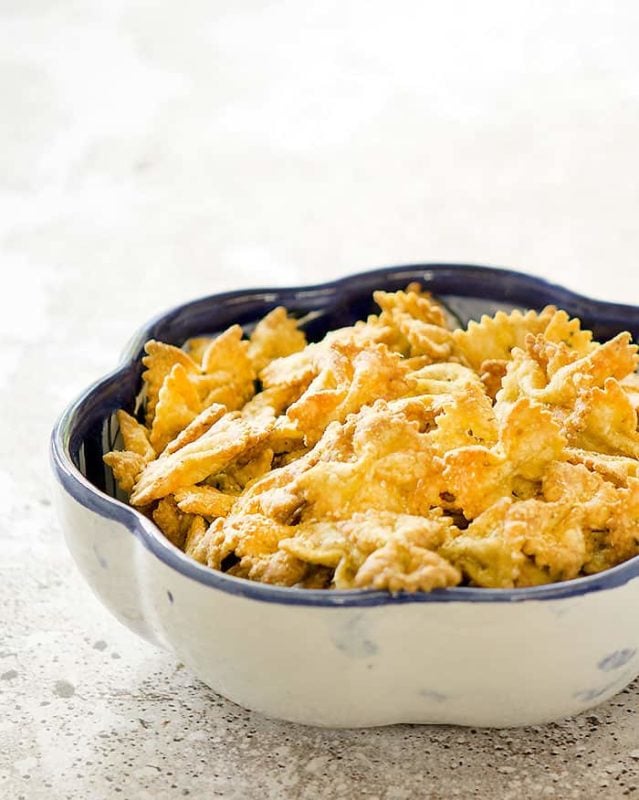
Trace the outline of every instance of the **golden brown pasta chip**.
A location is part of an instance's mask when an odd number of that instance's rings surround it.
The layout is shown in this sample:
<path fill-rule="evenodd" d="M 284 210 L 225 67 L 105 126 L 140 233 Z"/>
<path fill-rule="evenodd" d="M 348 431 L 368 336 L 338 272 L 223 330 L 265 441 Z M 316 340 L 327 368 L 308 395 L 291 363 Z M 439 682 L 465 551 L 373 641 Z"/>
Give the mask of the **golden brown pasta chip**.
<path fill-rule="evenodd" d="M 183 349 L 201 369 L 203 355 L 207 348 L 215 337 L 207 336 L 200 337 L 193 337 L 184 342 Z"/>
<path fill-rule="evenodd" d="M 160 390 L 165 380 L 175 365 L 180 364 L 188 374 L 195 375 L 199 373 L 198 365 L 184 351 L 171 345 L 151 340 L 145 346 L 146 356 L 141 360 L 146 368 L 142 375 L 145 388 L 145 398 L 146 418 L 147 426 L 152 423 L 159 398 Z"/>
<path fill-rule="evenodd" d="M 139 455 L 147 462 L 155 458 L 156 454 L 149 440 L 149 431 L 133 417 L 123 410 L 119 410 L 116 415 L 118 422 L 120 432 L 122 436 L 125 451 L 130 451 Z"/>
<path fill-rule="evenodd" d="M 342 345 L 335 343 L 325 351 L 321 370 L 303 395 L 287 409 L 287 415 L 303 433 L 307 444 L 314 444 L 321 436 L 329 423 L 336 420 L 343 423 L 348 414 L 356 412 L 365 405 L 379 399 L 389 400 L 407 394 L 409 387 L 401 362 L 401 357 L 380 344 L 362 351 L 353 345 Z"/>
<path fill-rule="evenodd" d="M 213 404 L 199 413 L 164 449 L 163 453 L 166 455 L 176 452 L 186 445 L 194 441 L 199 438 L 213 426 L 226 412 L 226 407 L 220 404 Z"/>
<path fill-rule="evenodd" d="M 121 489 L 153 519 L 166 538 L 199 563 L 239 578 L 304 589 L 370 589 L 397 592 L 431 591 L 461 584 L 495 588 L 527 587 L 589 575 L 639 555 L 639 385 L 637 349 L 626 332 L 600 344 L 567 313 L 550 306 L 540 311 L 499 312 L 453 330 L 446 309 L 414 283 L 401 292 L 375 291 L 380 313 L 327 333 L 321 341 L 308 344 L 300 324 L 280 306 L 256 324 L 248 339 L 237 324 L 218 335 L 194 337 L 181 349 L 155 341 L 147 342 L 143 378 L 146 426 L 122 410 L 117 416 L 124 449 L 103 456 Z"/>
<path fill-rule="evenodd" d="M 500 426 L 498 444 L 491 448 L 479 445 L 458 447 L 446 453 L 443 459 L 445 491 L 453 496 L 455 506 L 461 509 L 467 519 L 473 519 L 502 498 L 525 497 L 533 495 L 535 491 L 534 482 L 540 481 L 546 468 L 555 460 L 561 460 L 565 445 L 565 438 L 549 411 L 523 397 L 513 406 Z"/>
<path fill-rule="evenodd" d="M 457 585 L 461 580 L 461 573 L 439 554 L 417 545 L 391 541 L 372 553 L 358 571 L 354 580 L 354 586 L 358 588 L 369 588 L 393 592 L 406 591 L 410 592 L 421 591 L 430 591 Z"/>
<path fill-rule="evenodd" d="M 147 463 L 146 459 L 137 453 L 128 451 L 114 451 L 104 455 L 104 461 L 111 469 L 120 489 L 125 493 L 129 494 Z"/>
<path fill-rule="evenodd" d="M 334 585 L 339 589 L 368 587 L 393 591 L 408 590 L 428 590 L 458 583 L 461 575 L 433 551 L 441 545 L 450 532 L 450 519 L 436 515 L 421 517 L 385 512 L 354 513 L 349 519 L 303 523 L 294 528 L 294 537 L 279 540 L 279 547 L 304 562 L 333 568 L 335 572 Z"/>
<path fill-rule="evenodd" d="M 210 518 L 214 518 L 227 516 L 231 510 L 236 500 L 235 496 L 226 494 L 210 486 L 192 486 L 192 487 L 176 491 L 174 497 L 179 509 L 186 513 L 199 515 Z"/>
<path fill-rule="evenodd" d="M 147 463 L 155 458 L 156 454 L 149 440 L 149 431 L 133 417 L 123 410 L 118 410 L 116 416 L 124 446 L 123 450 L 115 451 L 105 454 L 104 461 L 111 469 L 120 489 L 126 493 L 130 493 L 138 477 Z"/>
<path fill-rule="evenodd" d="M 576 399 L 578 393 L 581 389 L 601 387 L 609 377 L 621 379 L 635 371 L 637 364 L 637 347 L 632 344 L 628 333 L 622 333 L 609 341 L 597 346 L 586 355 L 564 364 L 554 371 L 547 368 L 552 363 L 546 350 L 543 357 L 539 356 L 539 339 L 527 339 L 526 351 L 514 351 L 512 361 L 502 382 L 502 389 L 497 397 L 497 403 L 510 403 L 522 396 L 527 396 L 539 402 L 562 406 L 570 406 Z"/>
<path fill-rule="evenodd" d="M 573 412 L 567 423 L 571 443 L 582 449 L 595 451 L 600 453 L 639 459 L 639 433 L 637 429 L 637 415 L 630 399 L 617 380 L 610 378 L 605 381 L 604 387 L 585 390 L 578 395 Z"/>
<path fill-rule="evenodd" d="M 187 372 L 181 364 L 175 364 L 165 379 L 160 389 L 150 432 L 150 441 L 157 452 L 162 452 L 167 445 L 187 426 L 197 417 L 201 410 L 201 403 L 196 387 L 191 381 Z"/>
<path fill-rule="evenodd" d="M 268 434 L 270 427 L 253 428 L 243 420 L 236 411 L 224 416 L 199 438 L 183 447 L 176 452 L 166 455 L 152 462 L 144 469 L 135 486 L 129 501 L 134 505 L 144 505 L 186 487 L 191 486 L 221 471 L 243 452 L 260 441 Z"/>
<path fill-rule="evenodd" d="M 435 458 L 436 454 L 427 434 L 420 432 L 417 424 L 407 419 L 401 412 L 395 413 L 382 401 L 377 401 L 374 406 L 364 408 L 341 426 L 336 422 L 331 424 L 315 449 L 319 458 L 297 477 L 287 493 L 291 496 L 290 502 L 295 508 L 295 497 L 305 519 L 309 514 L 316 518 L 342 518 L 370 509 L 417 515 L 427 514 L 432 506 L 437 505 L 443 486 L 441 466 Z"/>
<path fill-rule="evenodd" d="M 256 373 L 261 372 L 264 367 L 276 358 L 284 357 L 303 350 L 306 345 L 306 338 L 303 332 L 299 330 L 297 321 L 293 318 L 288 316 L 286 309 L 280 306 L 268 313 L 256 326 L 251 334 L 248 350 L 248 356 Z"/>
<path fill-rule="evenodd" d="M 234 325 L 212 340 L 202 355 L 202 370 L 204 374 L 199 379 L 199 391 L 205 407 L 213 403 L 224 404 L 230 412 L 239 409 L 254 395 L 256 372 L 248 355 L 248 342 L 242 339 L 242 330 L 239 325 Z"/>
<path fill-rule="evenodd" d="M 180 548 L 184 547 L 189 530 L 190 530 L 193 518 L 178 507 L 174 497 L 170 496 L 161 499 L 152 513 L 153 520 L 171 543 Z"/>
<path fill-rule="evenodd" d="M 514 503 L 510 498 L 502 498 L 476 518 L 466 530 L 442 546 L 440 553 L 463 572 L 473 584 L 493 588 L 508 588 L 542 584 L 557 580 L 576 577 L 586 558 L 586 548 L 580 524 L 579 514 L 571 504 L 543 502 L 533 499 Z"/>
<path fill-rule="evenodd" d="M 607 480 L 619 486 L 627 486 L 629 477 L 639 477 L 639 461 L 635 459 L 621 456 L 615 456 L 574 448 L 566 448 L 566 456 L 569 463 L 577 465 L 581 464 L 600 475 Z"/>
<path fill-rule="evenodd" d="M 432 299 L 428 293 L 420 293 L 417 284 L 412 284 L 407 290 L 390 293 L 382 291 L 374 292 L 373 297 L 382 310 L 379 320 L 380 325 L 390 327 L 395 333 L 394 347 L 408 357 L 425 356 L 432 361 L 445 361 L 453 355 L 453 341 L 452 332 L 448 330 L 446 316 L 442 307 Z"/>
<path fill-rule="evenodd" d="M 530 310 L 524 313 L 516 309 L 509 314 L 499 311 L 493 316 L 484 315 L 479 322 L 471 321 L 465 330 L 459 329 L 452 332 L 456 348 L 470 366 L 479 372 L 483 363 L 488 360 L 506 361 L 510 359 L 513 348 L 523 348 L 529 334 L 543 334 L 546 340 L 555 343 L 562 343 L 579 355 L 585 355 L 590 351 L 592 335 L 589 331 L 582 331 L 579 320 L 569 318 L 565 311 L 558 311 L 554 306 L 548 306 L 540 312 Z"/>
<path fill-rule="evenodd" d="M 457 448 L 478 445 L 490 448 L 498 442 L 498 428 L 491 400 L 485 393 L 480 383 L 467 384 L 464 391 L 451 396 L 443 406 L 441 412 L 436 418 L 436 427 L 429 438 L 440 455 Z"/>

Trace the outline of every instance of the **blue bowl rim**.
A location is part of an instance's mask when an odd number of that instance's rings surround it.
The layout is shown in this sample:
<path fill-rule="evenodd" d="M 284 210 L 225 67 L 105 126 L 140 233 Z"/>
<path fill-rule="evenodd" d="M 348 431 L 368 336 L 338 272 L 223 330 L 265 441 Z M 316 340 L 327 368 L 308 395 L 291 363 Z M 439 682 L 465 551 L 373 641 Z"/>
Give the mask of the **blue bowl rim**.
<path fill-rule="evenodd" d="M 353 274 L 328 282 L 304 286 L 246 289 L 210 295 L 185 302 L 153 317 L 130 339 L 117 366 L 85 389 L 63 411 L 53 429 L 50 442 L 50 459 L 53 473 L 64 490 L 81 505 L 99 515 L 122 524 L 152 553 L 166 565 L 188 578 L 215 589 L 254 600 L 291 605 L 327 607 L 360 607 L 430 602 L 515 602 L 565 599 L 620 586 L 639 576 L 639 555 L 601 573 L 562 582 L 518 589 L 492 589 L 469 587 L 454 587 L 426 592 L 392 594 L 385 591 L 369 590 L 318 590 L 274 586 L 231 576 L 198 563 L 169 542 L 155 524 L 134 508 L 106 494 L 92 484 L 74 464 L 69 448 L 70 438 L 79 409 L 107 384 L 130 368 L 153 329 L 196 306 L 209 303 L 231 302 L 236 299 L 262 295 L 279 304 L 285 297 L 299 293 L 335 294 L 341 289 L 374 277 L 402 279 L 402 272 L 414 279 L 414 272 L 453 273 L 455 277 L 495 278 L 518 287 L 551 295 L 555 305 L 578 305 L 592 314 L 612 318 L 630 316 L 639 321 L 639 307 L 623 304 L 595 300 L 541 278 L 501 267 L 450 263 L 420 263 L 385 267 Z"/>

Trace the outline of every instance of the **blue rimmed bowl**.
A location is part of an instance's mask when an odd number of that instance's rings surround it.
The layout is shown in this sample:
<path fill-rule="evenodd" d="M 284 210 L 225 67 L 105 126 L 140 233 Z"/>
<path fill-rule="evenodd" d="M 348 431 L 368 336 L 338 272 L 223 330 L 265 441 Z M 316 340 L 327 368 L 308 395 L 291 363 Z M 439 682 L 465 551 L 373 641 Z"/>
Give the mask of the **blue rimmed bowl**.
<path fill-rule="evenodd" d="M 236 322 L 248 327 L 279 304 L 300 315 L 315 312 L 305 330 L 310 339 L 318 339 L 328 329 L 349 324 L 373 311 L 372 290 L 396 290 L 415 280 L 439 297 L 461 322 L 501 309 L 539 308 L 552 302 L 578 317 L 602 340 L 628 329 L 639 340 L 639 308 L 590 300 L 534 277 L 510 271 L 475 266 L 425 264 L 380 269 L 312 287 L 250 290 L 209 296 L 180 306 L 144 325 L 129 345 L 119 367 L 90 387 L 65 410 L 52 432 L 51 460 L 59 484 L 58 507 L 69 548 L 94 592 L 119 620 L 146 639 L 167 648 L 213 689 L 243 706 L 274 717 L 312 725 L 355 727 L 407 722 L 494 726 L 537 724 L 573 715 L 613 696 L 639 674 L 639 627 L 633 610 L 639 606 L 639 557 L 599 574 L 559 584 L 512 590 L 460 588 L 394 596 L 370 590 L 326 591 L 274 587 L 226 575 L 196 563 L 171 544 L 150 520 L 120 500 L 101 456 L 117 443 L 116 409 L 132 409 L 140 387 L 142 348 L 150 337 L 179 345 L 192 336 L 219 331 Z"/>

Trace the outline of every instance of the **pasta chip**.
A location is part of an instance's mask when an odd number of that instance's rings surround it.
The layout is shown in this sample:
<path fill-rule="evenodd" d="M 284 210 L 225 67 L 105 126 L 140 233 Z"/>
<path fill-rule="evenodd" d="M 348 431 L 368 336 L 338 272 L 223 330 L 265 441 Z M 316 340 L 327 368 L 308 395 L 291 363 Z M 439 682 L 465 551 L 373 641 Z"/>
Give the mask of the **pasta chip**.
<path fill-rule="evenodd" d="M 201 402 L 196 389 L 184 367 L 180 364 L 175 364 L 165 379 L 160 389 L 150 432 L 150 440 L 156 451 L 160 452 L 187 426 L 196 418 L 201 410 Z"/>
<path fill-rule="evenodd" d="M 567 313 L 550 306 L 540 311 L 500 312 L 452 331 L 446 309 L 415 283 L 402 291 L 373 293 L 381 313 L 327 333 L 321 341 L 308 344 L 295 319 L 279 306 L 256 324 L 248 340 L 238 324 L 219 334 L 190 338 L 182 349 L 154 341 L 147 342 L 143 377 L 145 426 L 123 410 L 117 413 L 123 448 L 103 456 L 121 489 L 152 518 L 165 537 L 199 563 L 239 578 L 304 589 L 369 589 L 397 592 L 431 591 L 461 584 L 497 588 L 533 586 L 595 573 L 639 555 L 639 385 L 637 349 L 626 332 L 600 344 Z"/>
<path fill-rule="evenodd" d="M 624 456 L 639 459 L 639 433 L 637 429 L 637 414 L 630 399 L 617 380 L 610 378 L 605 381 L 604 387 L 585 390 L 578 395 L 574 410 L 567 423 L 570 433 L 571 443 L 582 449 L 591 450 L 610 455 Z"/>
<path fill-rule="evenodd" d="M 187 535 L 191 527 L 192 517 L 181 510 L 176 503 L 175 499 L 171 496 L 161 499 L 152 513 L 153 520 L 169 541 L 177 547 L 183 548 L 185 544 Z"/>
<path fill-rule="evenodd" d="M 636 372 L 628 375 L 620 381 L 622 387 L 636 412 L 639 412 L 639 376 Z"/>
<path fill-rule="evenodd" d="M 310 522 L 295 527 L 293 537 L 280 540 L 279 547 L 304 562 L 335 568 L 334 588 L 372 588 L 394 590 L 425 591 L 459 583 L 461 575 L 434 551 L 450 533 L 450 519 L 436 515 L 421 517 L 383 512 L 355 513 L 351 518 L 327 522 Z"/>
<path fill-rule="evenodd" d="M 147 462 L 155 458 L 156 454 L 149 440 L 149 431 L 132 416 L 120 409 L 116 414 L 120 433 L 123 439 L 124 450 L 138 454 Z"/>
<path fill-rule="evenodd" d="M 417 284 L 411 284 L 406 290 L 392 293 L 381 291 L 374 292 L 373 297 L 382 310 L 378 324 L 391 328 L 395 333 L 394 348 L 410 357 L 419 356 L 426 356 L 432 361 L 450 360 L 454 344 L 452 334 L 447 327 L 447 320 L 443 308 L 426 293 L 421 293 Z"/>
<path fill-rule="evenodd" d="M 585 561 L 586 548 L 578 514 L 570 504 L 543 502 L 533 499 L 514 503 L 510 498 L 501 498 L 472 522 L 468 529 L 443 545 L 440 552 L 476 585 L 494 588 L 508 588 L 537 585 L 576 577 Z"/>
<path fill-rule="evenodd" d="M 453 362 L 427 364 L 414 371 L 408 372 L 408 379 L 412 385 L 410 394 L 419 395 L 460 394 L 465 392 L 470 387 L 474 386 L 478 387 L 481 382 L 477 374 L 468 368 Z"/>
<path fill-rule="evenodd" d="M 356 412 L 363 406 L 378 399 L 390 399 L 406 394 L 409 388 L 401 363 L 401 358 L 382 345 L 362 351 L 353 345 L 332 344 L 327 350 L 319 373 L 302 396 L 288 408 L 287 416 L 296 423 L 304 434 L 307 445 L 317 442 L 329 423 L 336 420 L 343 423 L 348 414 Z"/>
<path fill-rule="evenodd" d="M 202 354 L 202 376 L 198 379 L 199 391 L 205 407 L 213 403 L 224 404 L 229 411 L 240 409 L 254 394 L 256 373 L 248 353 L 249 343 L 242 339 L 243 333 L 240 325 L 234 325 L 213 339 Z"/>
<path fill-rule="evenodd" d="M 484 315 L 479 322 L 471 321 L 465 330 L 458 329 L 453 332 L 453 337 L 457 350 L 474 370 L 479 371 L 485 361 L 508 361 L 514 348 L 523 348 L 528 335 L 543 334 L 546 340 L 555 343 L 561 343 L 580 356 L 586 355 L 592 347 L 592 334 L 588 331 L 582 331 L 579 320 L 570 318 L 564 311 L 558 310 L 553 306 L 546 306 L 541 312 L 513 310 L 510 314 L 500 311 L 493 316 Z"/>
<path fill-rule="evenodd" d="M 442 485 L 441 467 L 435 458 L 436 454 L 427 434 L 421 433 L 417 424 L 409 420 L 401 413 L 395 413 L 382 401 L 377 401 L 373 407 L 363 409 L 351 417 L 341 429 L 338 423 L 332 423 L 309 457 L 316 453 L 317 461 L 309 465 L 296 479 L 289 492 L 303 509 L 302 515 L 333 519 L 350 516 L 354 513 L 372 509 L 420 515 L 426 513 L 438 503 Z"/>
<path fill-rule="evenodd" d="M 557 366 L 549 357 L 547 348 L 540 354 L 540 339 L 527 339 L 526 351 L 516 351 L 502 383 L 503 387 L 497 397 L 497 404 L 513 402 L 523 395 L 542 403 L 568 407 L 575 402 L 578 393 L 581 389 L 601 387 L 609 377 L 621 379 L 635 371 L 637 364 L 637 347 L 631 343 L 629 333 L 622 333 L 609 341 L 597 346 L 586 355 L 562 364 L 555 370 L 549 370 L 549 365 Z"/>
<path fill-rule="evenodd" d="M 176 452 L 183 447 L 199 438 L 213 426 L 226 412 L 226 407 L 220 404 L 213 404 L 198 414 L 164 449 L 163 453 L 166 455 Z"/>
<path fill-rule="evenodd" d="M 607 480 L 619 486 L 627 486 L 629 477 L 639 477 L 639 463 L 636 459 L 620 456 L 615 456 L 574 448 L 566 448 L 566 458 L 569 463 L 577 465 L 584 465 L 587 469 L 597 473 Z"/>
<path fill-rule="evenodd" d="M 540 481 L 546 468 L 554 461 L 562 459 L 566 441 L 560 429 L 550 413 L 540 405 L 523 398 L 515 404 L 499 427 L 499 441 L 493 448 L 477 445 L 459 447 L 446 453 L 443 458 L 445 491 L 453 497 L 455 506 L 461 509 L 466 518 L 473 519 L 502 498 L 526 497 L 535 494 L 534 482 Z"/>
<path fill-rule="evenodd" d="M 465 385 L 465 391 L 453 395 L 443 407 L 442 411 L 436 418 L 436 428 L 429 437 L 440 455 L 457 448 L 478 445 L 490 447 L 498 443 L 498 428 L 491 400 L 477 383 Z"/>
<path fill-rule="evenodd" d="M 378 590 L 387 590 L 393 593 L 404 591 L 412 592 L 419 591 L 427 592 L 459 584 L 461 580 L 461 573 L 439 554 L 417 545 L 391 541 L 371 554 L 357 573 L 354 580 L 354 586 L 358 588 L 370 588 Z"/>
<path fill-rule="evenodd" d="M 146 368 L 142 375 L 145 391 L 146 424 L 150 426 L 153 421 L 161 387 L 174 366 L 181 365 L 188 374 L 198 375 L 199 371 L 198 366 L 189 355 L 177 347 L 150 339 L 145 346 L 146 356 L 141 360 Z"/>
<path fill-rule="evenodd" d="M 248 356 L 256 373 L 260 373 L 265 366 L 275 359 L 287 356 L 303 350 L 306 345 L 306 338 L 303 332 L 299 330 L 297 321 L 288 315 L 286 309 L 280 306 L 268 313 L 256 326 L 251 335 L 248 350 Z"/>
<path fill-rule="evenodd" d="M 243 452 L 263 439 L 268 433 L 270 426 L 254 429 L 242 419 L 236 411 L 225 415 L 200 437 L 173 453 L 165 455 L 147 465 L 139 477 L 129 500 L 134 505 L 144 505 L 186 487 L 191 486 L 221 471 Z"/>
<path fill-rule="evenodd" d="M 113 475 L 121 490 L 126 493 L 130 494 L 139 476 L 146 466 L 147 462 L 142 456 L 137 453 L 128 451 L 114 451 L 104 455 L 104 463 L 111 468 Z"/>
<path fill-rule="evenodd" d="M 198 366 L 202 367 L 202 358 L 208 346 L 212 343 L 213 337 L 209 336 L 204 336 L 200 337 L 194 337 L 187 340 L 183 347 L 184 350 Z"/>
<path fill-rule="evenodd" d="M 149 439 L 149 431 L 133 417 L 123 410 L 118 410 L 116 416 L 123 441 L 124 447 L 123 451 L 115 451 L 105 454 L 104 461 L 111 469 L 120 489 L 125 493 L 129 494 L 147 463 L 157 457 Z"/>
<path fill-rule="evenodd" d="M 199 515 L 210 518 L 224 517 L 229 514 L 236 500 L 234 496 L 226 494 L 210 486 L 192 486 L 192 487 L 176 491 L 174 497 L 179 509 L 186 513 Z"/>

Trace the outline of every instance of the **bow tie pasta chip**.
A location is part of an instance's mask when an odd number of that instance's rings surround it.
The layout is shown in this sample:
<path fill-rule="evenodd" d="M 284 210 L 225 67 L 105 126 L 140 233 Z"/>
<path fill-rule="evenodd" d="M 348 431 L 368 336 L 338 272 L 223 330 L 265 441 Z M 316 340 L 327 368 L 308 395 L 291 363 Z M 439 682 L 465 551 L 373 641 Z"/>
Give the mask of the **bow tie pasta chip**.
<path fill-rule="evenodd" d="M 328 333 L 319 341 L 307 343 L 303 322 L 276 307 L 247 333 L 237 324 L 218 334 L 193 337 L 181 348 L 154 340 L 146 343 L 139 419 L 122 409 L 116 413 L 123 446 L 103 457 L 130 503 L 153 520 L 169 541 L 196 561 L 237 578 L 305 589 L 372 589 L 393 592 L 424 592 L 460 585 L 496 588 L 516 588 L 567 580 L 601 571 L 639 554 L 639 457 L 637 348 L 625 332 L 602 344 L 564 311 L 551 306 L 538 310 L 501 312 L 456 328 L 444 306 L 414 283 L 401 292 L 375 291 L 379 313 Z"/>

